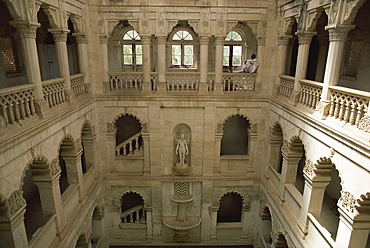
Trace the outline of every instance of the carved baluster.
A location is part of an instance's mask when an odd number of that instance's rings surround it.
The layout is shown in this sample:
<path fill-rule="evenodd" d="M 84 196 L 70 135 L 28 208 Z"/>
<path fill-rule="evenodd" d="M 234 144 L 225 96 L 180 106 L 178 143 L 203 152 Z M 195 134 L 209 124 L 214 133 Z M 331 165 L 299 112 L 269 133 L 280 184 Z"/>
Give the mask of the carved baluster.
<path fill-rule="evenodd" d="M 340 106 L 339 117 L 338 115 L 339 120 L 343 120 L 345 108 L 345 100 L 343 100 L 340 102 Z"/>
<path fill-rule="evenodd" d="M 348 103 L 345 103 L 345 108 L 343 120 L 346 122 L 348 122 L 350 113 L 350 102 L 346 102 Z"/>
<path fill-rule="evenodd" d="M 335 106 L 334 115 L 335 118 L 338 118 L 339 111 L 340 107 L 340 103 L 338 102 L 341 100 L 337 99 L 335 102 Z"/>
<path fill-rule="evenodd" d="M 35 115 L 35 111 L 36 113 L 34 103 L 34 98 L 31 98 L 30 103 L 30 107 L 31 115 Z"/>
<path fill-rule="evenodd" d="M 17 120 L 17 121 L 21 119 L 20 114 L 20 113 L 19 109 L 20 110 L 19 102 L 16 102 L 14 107 L 15 113 L 15 120 Z"/>
<path fill-rule="evenodd" d="M 9 122 L 10 124 L 14 123 L 15 120 L 14 115 L 13 104 L 10 104 L 8 109 L 9 111 Z"/>
<path fill-rule="evenodd" d="M 355 124 L 356 127 L 358 127 L 360 119 L 362 118 L 362 113 L 363 105 L 359 105 L 357 108 L 358 111 L 357 112 Z"/>
<path fill-rule="evenodd" d="M 135 218 L 134 223 L 138 223 L 139 221 L 139 210 L 136 210 L 135 214 L 136 212 L 136 220 Z"/>
<path fill-rule="evenodd" d="M 135 138 L 135 150 L 139 150 L 139 138 L 137 138 L 139 137 Z"/>
<path fill-rule="evenodd" d="M 128 143 L 129 145 L 129 154 L 133 154 L 133 142 L 132 141 Z"/>
<path fill-rule="evenodd" d="M 352 125 L 354 125 L 355 121 L 355 113 L 357 112 L 355 112 L 357 104 L 358 103 L 354 102 L 351 107 L 351 112 L 349 120 L 349 123 Z"/>
<path fill-rule="evenodd" d="M 305 96 L 304 93 L 305 95 L 303 88 L 303 86 L 301 86 L 299 99 L 298 102 L 302 104 L 304 104 L 304 100 Z"/>
<path fill-rule="evenodd" d="M 7 112 L 7 106 L 5 105 L 3 106 L 2 107 L 2 115 L 5 120 L 6 124 L 9 124 L 9 120 Z"/>
<path fill-rule="evenodd" d="M 24 101 L 20 101 L 20 105 L 19 103 L 20 107 L 20 118 L 24 120 L 26 117 L 25 108 L 24 104 L 26 103 Z"/>
<path fill-rule="evenodd" d="M 335 102 L 332 96 L 330 103 L 329 117 L 330 115 L 332 117 L 334 114 Z"/>
<path fill-rule="evenodd" d="M 52 100 L 51 95 L 49 92 L 47 95 L 47 101 L 50 109 L 52 106 Z"/>
<path fill-rule="evenodd" d="M 29 99 L 27 99 L 25 103 L 25 106 L 26 116 L 29 117 L 31 116 L 30 105 L 31 100 Z"/>

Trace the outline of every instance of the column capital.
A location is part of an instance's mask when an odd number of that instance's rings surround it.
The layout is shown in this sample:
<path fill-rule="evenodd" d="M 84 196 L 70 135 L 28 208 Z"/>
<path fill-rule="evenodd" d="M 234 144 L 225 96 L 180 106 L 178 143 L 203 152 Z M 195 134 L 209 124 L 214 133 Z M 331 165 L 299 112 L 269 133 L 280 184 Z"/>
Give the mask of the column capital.
<path fill-rule="evenodd" d="M 279 36 L 277 37 L 278 41 L 278 46 L 288 46 L 290 42 L 290 39 L 293 37 L 290 35 L 281 35 L 283 36 Z"/>
<path fill-rule="evenodd" d="M 105 34 L 101 34 L 100 36 L 99 34 L 100 44 L 108 44 L 108 41 L 109 35 Z"/>
<path fill-rule="evenodd" d="M 210 37 L 208 36 L 200 36 L 200 45 L 208 45 L 209 43 L 209 41 Z"/>
<path fill-rule="evenodd" d="M 167 40 L 166 36 L 156 36 L 157 42 L 159 44 L 166 44 L 166 40 Z"/>
<path fill-rule="evenodd" d="M 312 37 L 317 33 L 313 32 L 297 32 L 296 34 L 298 37 L 298 41 L 299 45 L 307 44 L 309 45 L 311 43 Z"/>
<path fill-rule="evenodd" d="M 87 34 L 85 33 L 73 33 L 73 36 L 76 38 L 77 44 L 87 44 L 88 42 L 87 38 Z"/>
<path fill-rule="evenodd" d="M 141 36 L 141 41 L 143 45 L 146 44 L 150 44 L 151 40 L 151 36 L 149 35 L 145 35 L 147 36 Z"/>
<path fill-rule="evenodd" d="M 55 42 L 66 42 L 67 40 L 67 35 L 70 31 L 67 29 L 49 29 L 49 32 L 51 32 L 53 36 Z"/>
<path fill-rule="evenodd" d="M 215 37 L 215 44 L 218 45 L 223 45 L 225 40 L 225 37 L 227 36 L 223 36 L 217 35 Z"/>
<path fill-rule="evenodd" d="M 34 23 L 18 21 L 13 21 L 9 23 L 17 29 L 17 33 L 19 34 L 20 38 L 30 38 L 35 39 L 36 37 L 36 33 L 37 29 L 41 26 L 39 23 Z"/>
<path fill-rule="evenodd" d="M 266 37 L 264 36 L 261 36 L 257 37 L 257 42 L 258 46 L 265 46 L 266 41 Z"/>
<path fill-rule="evenodd" d="M 355 27 L 354 25 L 348 25 L 346 26 L 334 26 L 336 27 L 326 26 L 325 28 L 329 33 L 329 41 L 343 41 L 343 43 L 346 39 L 349 31 Z"/>

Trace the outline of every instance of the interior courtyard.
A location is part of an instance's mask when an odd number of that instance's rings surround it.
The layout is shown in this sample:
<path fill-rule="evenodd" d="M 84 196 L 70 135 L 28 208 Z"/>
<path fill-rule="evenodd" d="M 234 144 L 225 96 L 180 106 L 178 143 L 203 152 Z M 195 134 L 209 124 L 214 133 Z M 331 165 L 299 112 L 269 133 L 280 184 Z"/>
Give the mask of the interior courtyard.
<path fill-rule="evenodd" d="M 0 248 L 38 248 L 42 247 L 81 248 L 155 247 L 302 248 L 370 248 L 370 0 L 48 0 L 0 0 Z"/>

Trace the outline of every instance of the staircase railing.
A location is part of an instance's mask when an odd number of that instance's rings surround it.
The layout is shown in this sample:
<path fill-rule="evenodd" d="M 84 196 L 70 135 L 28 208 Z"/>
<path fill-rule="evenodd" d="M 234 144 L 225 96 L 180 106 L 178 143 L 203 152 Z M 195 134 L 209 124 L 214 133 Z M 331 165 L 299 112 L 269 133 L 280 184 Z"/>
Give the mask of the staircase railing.
<path fill-rule="evenodd" d="M 138 205 L 125 211 L 121 214 L 122 223 L 144 224 L 146 224 L 146 212 L 143 205 Z"/>
<path fill-rule="evenodd" d="M 143 151 L 143 144 L 142 140 L 141 133 L 139 132 L 126 140 L 117 146 L 116 146 L 115 150 L 116 156 L 126 156 L 133 155 L 138 151 Z"/>

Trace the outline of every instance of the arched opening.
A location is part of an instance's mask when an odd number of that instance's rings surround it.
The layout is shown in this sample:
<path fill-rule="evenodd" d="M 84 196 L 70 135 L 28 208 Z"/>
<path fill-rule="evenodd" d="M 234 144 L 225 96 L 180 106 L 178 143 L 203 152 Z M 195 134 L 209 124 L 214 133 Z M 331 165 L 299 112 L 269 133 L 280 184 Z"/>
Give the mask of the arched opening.
<path fill-rule="evenodd" d="M 26 201 L 26 212 L 24 216 L 24 221 L 28 242 L 37 234 L 37 230 L 43 226 L 45 222 L 43 214 L 39 190 L 35 183 L 33 179 L 33 172 L 29 165 L 29 167 L 26 171 L 23 181 L 22 192 L 23 190 L 23 197 Z"/>
<path fill-rule="evenodd" d="M 335 241 L 339 223 L 339 214 L 337 205 L 340 197 L 342 189 L 341 185 L 341 181 L 338 170 L 336 170 L 334 164 L 331 171 L 331 179 L 325 190 L 320 217 L 320 221 L 321 225 L 327 229 Z"/>
<path fill-rule="evenodd" d="M 314 35 L 311 40 L 310 46 L 309 50 L 308 63 L 306 74 L 306 79 L 312 80 L 314 81 L 316 76 L 316 72 L 318 59 L 319 51 L 319 44 L 318 37 L 315 35 Z"/>
<path fill-rule="evenodd" d="M 139 121 L 134 117 L 130 115 L 123 115 L 118 118 L 116 122 L 117 131 L 116 134 L 116 155 L 129 155 L 138 154 L 139 151 L 142 151 L 143 140 L 141 134 L 141 125 Z"/>
<path fill-rule="evenodd" d="M 297 171 L 295 184 L 294 184 L 298 191 L 303 195 L 304 189 L 304 184 L 303 167 L 304 169 L 306 159 L 305 152 L 304 148 L 302 149 L 303 153 L 302 156 L 298 164 L 298 166 Z"/>
<path fill-rule="evenodd" d="M 121 217 L 122 223 L 145 223 L 146 221 L 146 213 L 144 209 L 144 202 L 142 197 L 138 194 L 133 192 L 129 192 L 129 193 L 124 194 L 122 198 L 121 211 Z"/>
<path fill-rule="evenodd" d="M 269 209 L 267 206 L 263 208 L 261 215 L 262 222 L 261 227 L 261 235 L 265 244 L 272 244 L 271 234 L 272 228 L 272 223 L 271 214 Z M 266 245 L 263 246 L 266 247 Z"/>
<path fill-rule="evenodd" d="M 327 57 L 329 41 L 329 34 L 327 30 L 325 30 L 325 26 L 326 27 L 328 23 L 328 19 L 327 15 L 325 11 L 323 11 L 320 17 L 317 22 L 316 27 L 318 45 L 319 45 L 317 57 L 317 65 L 315 71 L 316 71 L 314 80 L 319 82 L 323 82 L 324 75 L 325 71 Z M 312 78 L 306 77 L 310 80 Z"/>
<path fill-rule="evenodd" d="M 98 243 L 101 239 L 102 235 L 102 219 L 104 215 L 103 210 L 101 207 L 96 207 L 93 212 L 92 219 L 92 237 L 91 241 L 92 247 L 93 248 L 97 247 Z"/>
<path fill-rule="evenodd" d="M 270 147 L 269 162 L 269 166 L 273 167 L 279 174 L 281 174 L 283 161 L 282 149 L 283 143 L 283 134 L 282 129 L 279 123 L 275 122 L 271 128 L 270 126 L 270 130 L 268 138 L 269 143 Z"/>
<path fill-rule="evenodd" d="M 93 128 L 90 122 L 86 121 L 82 129 L 81 134 L 81 138 L 82 152 L 81 159 L 82 169 L 83 173 L 85 173 L 93 166 L 94 162 L 94 152 L 95 136 Z"/>
<path fill-rule="evenodd" d="M 68 137 L 65 137 L 60 146 L 58 160 L 59 158 L 59 165 L 61 169 L 61 174 L 59 184 L 61 193 L 62 195 L 72 182 L 76 182 L 78 180 L 75 177 L 77 173 L 75 168 L 72 167 L 76 166 L 77 159 L 76 161 L 75 157 L 77 156 L 75 150 L 75 144 L 72 137 L 70 136 L 66 136 Z"/>
<path fill-rule="evenodd" d="M 249 120 L 241 116 L 237 115 L 238 116 L 233 116 L 228 119 L 225 123 L 223 128 L 224 132 L 221 142 L 221 155 L 248 155 L 249 146 L 249 131 L 250 125 Z"/>
<path fill-rule="evenodd" d="M 220 207 L 217 213 L 217 222 L 241 222 L 242 208 L 243 201 L 242 197 L 238 194 L 234 192 L 231 192 L 226 194 L 221 198 L 220 203 Z"/>
<path fill-rule="evenodd" d="M 11 15 L 6 5 L 3 1 L 0 1 L 1 16 L 0 21 L 0 29 L 1 33 L 0 38 L 0 58 L 0 88 L 3 88 L 15 86 L 26 83 L 26 79 L 24 76 L 24 71 L 22 61 L 22 55 L 18 37 L 16 29 L 9 23 L 15 19 Z"/>
<path fill-rule="evenodd" d="M 274 241 L 274 247 L 279 248 L 288 248 L 287 241 L 284 235 L 284 234 L 279 231 L 277 235 L 275 240 Z"/>
<path fill-rule="evenodd" d="M 298 43 L 298 39 L 296 35 L 295 34 L 297 31 L 297 22 L 295 22 L 292 27 L 291 32 L 291 33 L 293 36 L 290 41 L 291 53 L 290 66 L 289 75 L 294 77 L 295 75 L 297 61 L 298 55 L 298 48 L 299 44 Z"/>

